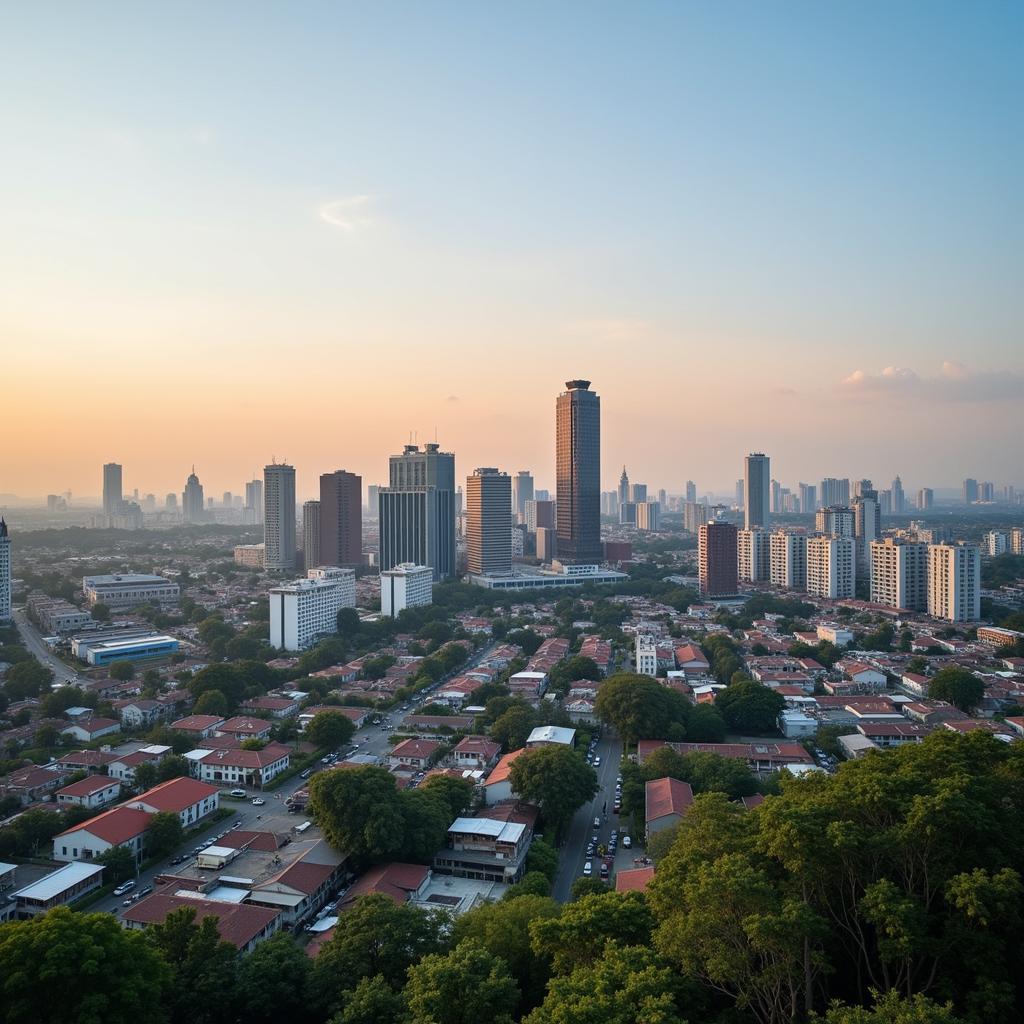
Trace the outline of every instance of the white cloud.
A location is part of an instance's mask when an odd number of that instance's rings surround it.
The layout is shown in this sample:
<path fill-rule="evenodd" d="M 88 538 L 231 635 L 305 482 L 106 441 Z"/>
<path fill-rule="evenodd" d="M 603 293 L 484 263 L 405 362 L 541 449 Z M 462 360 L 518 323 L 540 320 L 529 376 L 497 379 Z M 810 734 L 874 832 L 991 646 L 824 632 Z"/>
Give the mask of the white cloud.
<path fill-rule="evenodd" d="M 373 221 L 369 211 L 369 207 L 372 197 L 364 194 L 359 194 L 330 201 L 322 205 L 319 210 L 319 216 L 321 220 L 332 226 L 348 233 L 352 233 L 358 230 L 372 225 Z"/>
<path fill-rule="evenodd" d="M 940 374 L 933 376 L 922 376 L 912 369 L 894 366 L 886 367 L 877 375 L 858 368 L 841 381 L 840 388 L 846 394 L 866 397 L 877 394 L 899 394 L 905 396 L 920 396 L 929 400 L 948 401 L 985 401 L 1018 398 L 1024 396 L 1024 377 L 1013 371 L 991 372 L 974 372 L 960 362 L 947 360 L 941 364 Z"/>

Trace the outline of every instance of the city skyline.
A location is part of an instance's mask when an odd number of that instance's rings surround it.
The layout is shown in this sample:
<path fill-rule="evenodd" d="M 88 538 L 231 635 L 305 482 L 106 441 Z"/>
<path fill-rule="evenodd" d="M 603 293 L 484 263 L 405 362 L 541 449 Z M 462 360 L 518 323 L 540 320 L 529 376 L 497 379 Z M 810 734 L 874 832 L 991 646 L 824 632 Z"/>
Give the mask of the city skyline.
<path fill-rule="evenodd" d="M 1 126 L 10 145 L 0 175 L 1 326 L 9 381 L 0 427 L 39 423 L 3 452 L 1 489 L 18 494 L 97 493 L 94 465 L 112 458 L 147 471 L 140 488 L 179 492 L 192 460 L 212 494 L 274 457 L 294 461 L 302 488 L 341 461 L 365 480 L 381 480 L 388 453 L 414 429 L 421 442 L 437 433 L 465 466 L 528 467 L 552 486 L 550 383 L 584 373 L 600 385 L 607 423 L 601 472 L 608 490 L 625 461 L 633 478 L 672 488 L 673 471 L 727 494 L 744 452 L 771 452 L 776 478 L 794 481 L 847 471 L 942 488 L 967 475 L 1002 480 L 1015 472 L 1012 437 L 1024 431 L 1021 272 L 1021 138 L 1008 132 L 1024 82 L 1019 6 L 902 8 L 808 7 L 792 20 L 748 4 L 742 17 L 715 7 L 652 4 L 641 11 L 566 3 L 543 13 L 544 33 L 529 7 L 497 12 L 439 3 L 429 10 L 324 8 L 300 21 L 272 8 L 241 26 L 233 10 L 185 4 L 172 18 L 155 7 L 108 19 L 66 4 L 59 19 L 28 8 L 8 23 Z M 268 386 L 298 385 L 310 368 L 354 385 L 341 402 L 290 400 L 286 417 L 266 415 Z"/>

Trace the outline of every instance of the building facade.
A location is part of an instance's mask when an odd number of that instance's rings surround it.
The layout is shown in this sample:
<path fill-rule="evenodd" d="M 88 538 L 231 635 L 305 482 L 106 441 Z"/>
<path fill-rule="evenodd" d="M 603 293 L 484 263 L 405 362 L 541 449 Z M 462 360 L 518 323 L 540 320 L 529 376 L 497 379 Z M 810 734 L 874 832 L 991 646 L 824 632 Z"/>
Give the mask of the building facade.
<path fill-rule="evenodd" d="M 847 506 L 829 505 L 816 509 L 815 528 L 817 533 L 829 536 L 848 537 L 855 537 L 855 515 L 853 509 Z"/>
<path fill-rule="evenodd" d="M 744 493 L 744 528 L 748 530 L 756 526 L 767 527 L 769 520 L 771 475 L 770 474 L 770 458 L 762 453 L 750 453 L 745 460 Z"/>
<path fill-rule="evenodd" d="M 807 589 L 807 535 L 780 530 L 772 533 L 770 541 L 771 559 L 771 585 L 785 589 L 801 591 Z"/>
<path fill-rule="evenodd" d="M 466 548 L 468 572 L 472 574 L 507 575 L 512 572 L 512 491 L 510 477 L 494 468 L 478 468 L 466 480 Z"/>
<path fill-rule="evenodd" d="M 206 516 L 203 486 L 200 482 L 193 465 L 192 471 L 187 479 L 182 496 L 182 516 L 184 522 L 194 524 L 203 522 Z"/>
<path fill-rule="evenodd" d="M 806 588 L 808 593 L 815 596 L 834 599 L 855 597 L 856 573 L 855 542 L 852 538 L 816 536 L 806 539 L 806 569 L 807 577 Z"/>
<path fill-rule="evenodd" d="M 928 544 L 888 537 L 872 543 L 870 590 L 870 600 L 875 603 L 913 611 L 926 611 L 928 606 Z"/>
<path fill-rule="evenodd" d="M 928 552 L 928 615 L 952 622 L 977 621 L 980 617 L 981 579 L 981 550 L 977 545 L 961 542 L 953 544 L 935 544 L 930 546 Z"/>
<path fill-rule="evenodd" d="M 307 570 L 324 564 L 335 564 L 321 558 L 321 502 L 317 500 L 310 500 L 303 503 L 302 510 L 302 546 L 304 563 Z"/>
<path fill-rule="evenodd" d="M 559 559 L 568 562 L 599 563 L 602 555 L 600 526 L 600 397 L 590 390 L 590 380 L 572 380 L 566 382 L 566 390 L 556 398 L 556 528 Z"/>
<path fill-rule="evenodd" d="M 123 499 L 123 472 L 121 464 L 111 463 L 103 465 L 103 513 L 109 517 L 118 513 Z"/>
<path fill-rule="evenodd" d="M 177 603 L 180 596 L 180 585 L 161 576 L 146 574 L 118 574 L 83 577 L 83 592 L 90 607 L 102 603 L 112 610 L 131 608 L 140 604 L 156 602 L 162 605 Z"/>
<path fill-rule="evenodd" d="M 9 622 L 12 616 L 12 571 L 11 544 L 8 527 L 4 519 L 0 517 L 0 622 Z"/>
<path fill-rule="evenodd" d="M 330 567 L 309 570 L 311 576 L 270 590 L 270 643 L 274 648 L 293 651 L 306 650 L 322 637 L 336 632 L 337 613 L 343 608 L 355 606 L 355 575 L 352 569 Z"/>
<path fill-rule="evenodd" d="M 397 617 L 403 609 L 432 604 L 433 571 L 429 566 L 402 563 L 380 573 L 381 599 L 381 611 L 384 616 Z"/>
<path fill-rule="evenodd" d="M 660 504 L 656 501 L 644 501 L 636 504 L 636 525 L 639 530 L 650 532 L 657 532 L 660 528 Z"/>
<path fill-rule="evenodd" d="M 771 560 L 770 533 L 760 527 L 738 531 L 738 579 L 747 582 L 769 581 L 771 574 Z"/>
<path fill-rule="evenodd" d="M 340 566 L 358 566 L 362 561 L 362 476 L 340 470 L 320 476 L 319 552 L 317 564 Z"/>
<path fill-rule="evenodd" d="M 734 524 L 719 522 L 708 522 L 700 525 L 698 532 L 698 556 L 700 591 L 702 596 L 714 598 L 735 596 L 737 592 L 737 530 Z"/>
<path fill-rule="evenodd" d="M 295 512 L 296 486 L 294 467 L 286 464 L 271 463 L 264 468 L 264 524 L 265 568 L 272 571 L 291 571 L 295 567 L 296 549 L 296 516 Z"/>

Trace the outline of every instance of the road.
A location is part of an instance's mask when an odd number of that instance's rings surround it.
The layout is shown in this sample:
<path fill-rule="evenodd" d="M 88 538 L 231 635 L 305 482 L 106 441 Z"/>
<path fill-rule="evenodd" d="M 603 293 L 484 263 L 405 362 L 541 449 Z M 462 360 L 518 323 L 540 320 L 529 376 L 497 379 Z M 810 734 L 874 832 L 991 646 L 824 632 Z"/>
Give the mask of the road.
<path fill-rule="evenodd" d="M 76 671 L 59 659 L 44 642 L 39 632 L 27 617 L 27 611 L 23 608 L 14 608 L 11 613 L 26 648 L 41 662 L 53 671 L 55 683 L 79 683 L 83 681 Z"/>
<path fill-rule="evenodd" d="M 556 874 L 552 895 L 558 902 L 566 902 L 571 898 L 570 889 L 576 878 L 582 876 L 588 842 L 596 838 L 598 844 L 607 844 L 612 828 L 619 828 L 619 818 L 613 811 L 616 780 L 620 769 L 621 742 L 610 730 L 606 729 L 598 743 L 597 752 L 601 759 L 597 772 L 599 787 L 596 797 L 577 812 L 570 823 L 566 838 L 560 850 L 559 866 Z M 599 877 L 599 860 L 594 856 L 594 877 Z M 592 825 L 595 818 L 603 819 L 600 828 L 595 832 Z"/>

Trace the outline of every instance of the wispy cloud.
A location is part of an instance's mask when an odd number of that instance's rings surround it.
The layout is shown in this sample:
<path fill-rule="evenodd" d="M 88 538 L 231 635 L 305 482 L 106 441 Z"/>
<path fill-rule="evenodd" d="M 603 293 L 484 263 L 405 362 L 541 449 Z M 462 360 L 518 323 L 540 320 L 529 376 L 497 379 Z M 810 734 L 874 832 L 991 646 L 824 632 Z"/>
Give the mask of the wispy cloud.
<path fill-rule="evenodd" d="M 329 201 L 321 206 L 319 210 L 320 219 L 333 227 L 349 233 L 371 226 L 374 222 L 370 213 L 371 195 L 360 194 Z"/>
<path fill-rule="evenodd" d="M 880 395 L 898 395 L 944 401 L 989 401 L 1024 397 L 1024 377 L 1013 371 L 991 372 L 974 372 L 958 361 L 945 361 L 936 375 L 921 375 L 911 368 L 888 365 L 878 374 L 857 369 L 841 381 L 840 390 L 845 394 L 861 397 Z"/>

